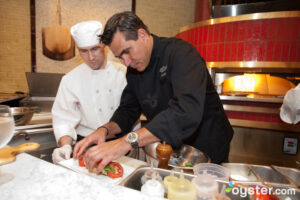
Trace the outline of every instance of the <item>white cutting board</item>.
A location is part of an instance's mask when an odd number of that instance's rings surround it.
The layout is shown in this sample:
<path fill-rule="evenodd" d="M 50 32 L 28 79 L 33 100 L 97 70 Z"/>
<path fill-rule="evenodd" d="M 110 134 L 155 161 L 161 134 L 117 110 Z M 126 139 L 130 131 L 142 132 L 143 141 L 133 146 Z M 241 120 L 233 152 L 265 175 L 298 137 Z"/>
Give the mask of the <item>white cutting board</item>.
<path fill-rule="evenodd" d="M 78 173 L 87 175 L 98 179 L 103 181 L 111 183 L 118 184 L 124 179 L 132 173 L 135 169 L 135 168 L 129 166 L 124 164 L 120 163 L 122 166 L 124 171 L 123 176 L 123 177 L 113 179 L 107 176 L 103 175 L 97 175 L 96 173 L 92 173 L 90 172 L 84 167 L 79 166 L 78 161 L 71 158 L 72 159 L 62 161 L 58 163 L 60 165 L 67 168 L 72 170 Z"/>

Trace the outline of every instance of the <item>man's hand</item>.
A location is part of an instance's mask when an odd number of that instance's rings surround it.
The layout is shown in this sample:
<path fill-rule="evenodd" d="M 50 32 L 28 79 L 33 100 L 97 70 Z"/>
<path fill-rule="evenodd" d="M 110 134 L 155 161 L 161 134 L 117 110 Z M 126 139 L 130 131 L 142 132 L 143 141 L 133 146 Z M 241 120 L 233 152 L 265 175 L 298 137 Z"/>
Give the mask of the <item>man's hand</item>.
<path fill-rule="evenodd" d="M 65 160 L 70 159 L 71 153 L 72 153 L 72 149 L 71 145 L 67 144 L 59 148 L 54 149 L 52 156 L 52 159 L 54 164 L 58 164 L 58 162 Z"/>
<path fill-rule="evenodd" d="M 74 148 L 73 154 L 73 158 L 78 159 L 80 155 L 82 155 L 87 147 L 88 147 L 93 144 L 99 144 L 105 142 L 106 138 L 107 130 L 103 128 L 100 128 L 94 132 L 77 143 L 76 144 Z"/>
<path fill-rule="evenodd" d="M 116 139 L 108 142 L 100 143 L 97 145 L 90 148 L 84 155 L 84 159 L 86 166 L 87 169 L 91 172 L 92 172 L 97 163 L 101 160 L 102 160 L 97 167 L 97 173 L 101 172 L 104 168 L 107 165 L 112 161 L 124 155 L 132 148 L 130 144 L 126 142 L 125 137 L 121 137 L 123 138 Z"/>

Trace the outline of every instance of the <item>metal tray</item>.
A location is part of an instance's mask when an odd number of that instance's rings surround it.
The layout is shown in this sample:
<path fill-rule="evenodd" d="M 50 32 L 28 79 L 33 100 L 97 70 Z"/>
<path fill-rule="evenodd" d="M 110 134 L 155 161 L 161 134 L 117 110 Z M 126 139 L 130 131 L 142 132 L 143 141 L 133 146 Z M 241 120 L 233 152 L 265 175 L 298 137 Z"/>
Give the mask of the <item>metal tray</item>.
<path fill-rule="evenodd" d="M 119 185 L 123 186 L 136 190 L 140 191 L 142 185 L 141 180 L 142 177 L 147 170 L 151 170 L 151 168 L 149 167 L 141 167 L 137 169 L 130 175 L 123 180 L 121 182 Z M 232 200 L 238 200 L 243 199 L 248 200 L 253 199 L 249 194 L 245 194 L 247 195 L 243 198 L 242 199 L 239 195 L 235 195 L 231 192 L 227 193 L 224 194 Z M 152 168 L 156 170 L 157 170 L 160 176 L 164 179 L 164 177 L 169 176 L 171 172 L 171 170 L 162 169 L 158 168 Z M 229 183 L 225 181 L 218 180 L 219 188 L 219 190 L 220 194 L 222 190 L 229 187 Z M 184 178 L 185 178 L 191 181 L 195 176 L 195 175 L 188 174 L 184 173 Z M 179 177 L 180 176 L 180 172 L 176 171 L 173 171 L 175 176 Z M 235 186 L 238 187 L 240 186 Z"/>
<path fill-rule="evenodd" d="M 278 194 L 276 194 L 276 197 L 280 200 L 299 200 L 300 198 L 300 190 L 295 188 L 293 188 L 286 186 L 275 185 L 269 184 L 268 186 L 270 189 L 271 187 L 274 192 L 279 189 Z M 280 193 L 282 194 L 279 194 Z"/>
<path fill-rule="evenodd" d="M 250 169 L 251 168 L 253 169 L 257 176 L 258 174 L 259 178 L 261 178 L 263 182 L 271 183 L 286 184 L 290 184 L 292 183 L 279 173 L 270 167 L 269 166 L 255 165 L 250 165 Z"/>
<path fill-rule="evenodd" d="M 237 163 L 223 163 L 222 165 L 227 168 L 230 172 L 230 179 L 233 181 L 237 181 L 244 182 L 242 181 L 249 182 L 255 182 L 259 181 L 257 177 L 253 172 L 252 169 L 247 166 L 247 164 Z"/>
<path fill-rule="evenodd" d="M 300 187 L 300 170 L 292 168 L 285 167 L 273 166 L 272 166 L 273 168 L 283 175 L 290 179 L 293 183 L 299 187 Z"/>

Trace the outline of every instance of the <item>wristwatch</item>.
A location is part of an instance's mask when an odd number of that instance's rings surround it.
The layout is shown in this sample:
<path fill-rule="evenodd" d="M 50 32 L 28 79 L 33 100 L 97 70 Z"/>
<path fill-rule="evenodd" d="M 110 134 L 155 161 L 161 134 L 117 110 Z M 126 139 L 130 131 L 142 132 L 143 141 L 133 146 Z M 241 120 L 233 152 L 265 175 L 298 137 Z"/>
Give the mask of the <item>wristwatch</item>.
<path fill-rule="evenodd" d="M 138 134 L 135 132 L 132 132 L 128 133 L 126 137 L 126 141 L 134 148 L 138 148 Z"/>

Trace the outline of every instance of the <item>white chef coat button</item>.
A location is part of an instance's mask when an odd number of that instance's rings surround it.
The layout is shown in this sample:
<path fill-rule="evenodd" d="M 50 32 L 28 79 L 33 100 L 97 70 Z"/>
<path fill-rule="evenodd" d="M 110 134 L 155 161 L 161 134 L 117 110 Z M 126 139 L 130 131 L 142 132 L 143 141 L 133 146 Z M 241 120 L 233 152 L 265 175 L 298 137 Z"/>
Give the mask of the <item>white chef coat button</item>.
<path fill-rule="evenodd" d="M 97 110 L 100 112 L 103 110 L 100 108 Z"/>
<path fill-rule="evenodd" d="M 111 107 L 111 110 L 113 110 L 113 107 Z"/>
<path fill-rule="evenodd" d="M 112 91 L 110 88 L 109 90 L 110 94 Z"/>
<path fill-rule="evenodd" d="M 99 93 L 99 90 L 96 90 L 96 93 Z"/>

